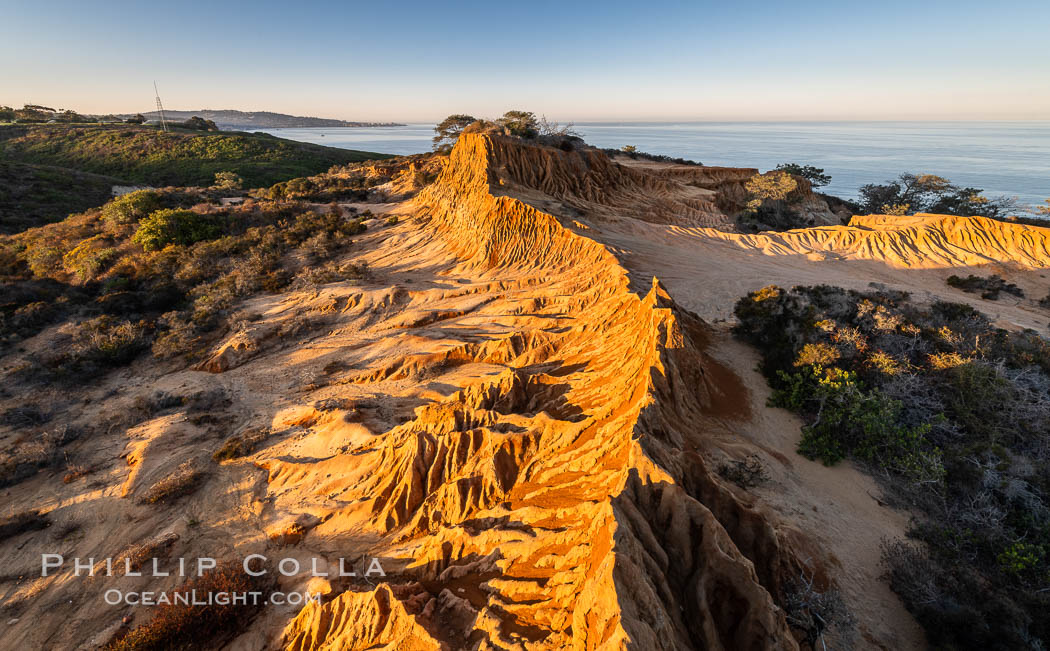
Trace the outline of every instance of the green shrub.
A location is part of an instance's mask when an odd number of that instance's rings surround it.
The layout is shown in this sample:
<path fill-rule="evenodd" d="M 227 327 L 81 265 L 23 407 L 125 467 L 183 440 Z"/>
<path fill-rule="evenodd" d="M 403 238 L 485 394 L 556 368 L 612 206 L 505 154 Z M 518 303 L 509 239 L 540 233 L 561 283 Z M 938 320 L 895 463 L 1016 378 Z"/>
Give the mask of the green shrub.
<path fill-rule="evenodd" d="M 890 291 L 857 292 L 824 286 L 784 289 L 770 285 L 737 302 L 735 334 L 760 347 L 763 370 L 774 390 L 770 402 L 798 413 L 804 423 L 798 452 L 831 464 L 847 456 L 869 465 L 893 499 L 912 505 L 918 514 L 910 534 L 923 545 L 896 542 L 883 549 L 893 588 L 923 626 L 933 649 L 1045 648 L 1050 639 L 1050 512 L 1045 506 L 1050 500 L 1050 344 L 1033 331 L 1011 332 L 995 327 L 989 318 L 967 305 L 937 301 L 927 306 L 910 304 L 908 295 Z"/>
<path fill-rule="evenodd" d="M 993 445 L 1008 442 L 1016 430 L 1014 424 L 1000 418 L 1014 398 L 1011 383 L 993 366 L 983 362 L 969 361 L 946 369 L 942 373 L 949 388 L 945 395 L 947 411 L 953 421 L 959 424 L 971 443 Z"/>
<path fill-rule="evenodd" d="M 929 424 L 911 428 L 899 425 L 901 406 L 899 402 L 888 399 L 877 390 L 865 390 L 854 373 L 833 368 L 827 370 L 819 366 L 806 366 L 802 371 L 791 374 L 780 372 L 782 387 L 771 395 L 772 404 L 807 414 L 815 414 L 813 421 L 804 427 L 798 451 L 809 458 L 818 459 L 829 465 L 851 456 L 918 481 L 940 481 L 944 472 L 939 451 L 933 448 L 926 439 Z"/>
<path fill-rule="evenodd" d="M 63 267 L 69 272 L 77 276 L 81 282 L 92 279 L 116 260 L 119 254 L 116 248 L 103 246 L 108 239 L 100 233 L 82 241 L 63 256 Z"/>
<path fill-rule="evenodd" d="M 968 293 L 980 293 L 982 298 L 990 300 L 997 300 L 1001 291 L 1021 298 L 1025 297 L 1023 290 L 1013 283 L 1008 283 L 997 274 L 985 278 L 970 274 L 965 278 L 954 275 L 948 277 L 947 284 Z"/>
<path fill-rule="evenodd" d="M 1015 575 L 1021 575 L 1035 568 L 1039 563 L 1045 552 L 1041 546 L 1019 541 L 1013 543 L 1001 552 L 997 558 L 1000 567 L 1003 572 Z"/>
<path fill-rule="evenodd" d="M 219 224 L 211 217 L 188 210 L 164 209 L 155 211 L 142 221 L 131 240 L 142 246 L 145 251 L 159 250 L 170 244 L 185 245 L 217 237 L 221 231 Z"/>
<path fill-rule="evenodd" d="M 161 208 L 160 196 L 157 192 L 149 190 L 141 190 L 122 195 L 112 200 L 103 206 L 101 212 L 102 218 L 116 224 L 128 224 L 138 222 L 153 212 Z"/>
<path fill-rule="evenodd" d="M 282 291 L 295 279 L 317 282 L 367 279 L 367 267 L 335 261 L 353 242 L 352 237 L 366 229 L 361 219 L 346 219 L 329 211 L 320 214 L 299 203 L 276 204 L 252 200 L 211 214 L 205 205 L 191 209 L 160 209 L 143 218 L 136 228 L 107 228 L 92 214 L 74 216 L 64 222 L 45 226 L 0 249 L 0 270 L 11 275 L 6 301 L 0 301 L 0 350 L 63 320 L 80 324 L 60 332 L 72 334 L 74 344 L 29 353 L 14 366 L 14 377 L 30 382 L 86 379 L 134 358 L 141 349 L 151 346 L 158 357 L 191 359 L 207 351 L 240 298 L 262 291 Z M 185 205 L 194 198 L 185 192 L 165 189 L 157 191 L 162 206 Z M 70 283 L 67 274 L 75 274 L 80 283 Z"/>
<path fill-rule="evenodd" d="M 176 130 L 166 133 L 153 128 L 128 125 L 79 127 L 63 125 L 42 125 L 29 127 L 5 127 L 0 142 L 3 158 L 15 162 L 54 166 L 116 177 L 126 183 L 140 183 L 155 186 L 210 186 L 216 173 L 229 171 L 241 176 L 249 187 L 266 187 L 289 179 L 323 173 L 333 166 L 360 161 L 393 158 L 385 154 L 356 151 L 297 142 L 260 134 Z"/>
<path fill-rule="evenodd" d="M 54 272 L 55 268 L 60 266 L 60 261 L 64 258 L 64 253 L 62 249 L 56 246 L 50 245 L 41 245 L 29 247 L 26 251 L 25 257 L 28 268 L 36 277 L 47 277 Z"/>
<path fill-rule="evenodd" d="M 215 173 L 215 179 L 213 185 L 216 189 L 225 190 L 238 190 L 243 187 L 244 181 L 240 176 L 233 172 L 225 171 Z"/>

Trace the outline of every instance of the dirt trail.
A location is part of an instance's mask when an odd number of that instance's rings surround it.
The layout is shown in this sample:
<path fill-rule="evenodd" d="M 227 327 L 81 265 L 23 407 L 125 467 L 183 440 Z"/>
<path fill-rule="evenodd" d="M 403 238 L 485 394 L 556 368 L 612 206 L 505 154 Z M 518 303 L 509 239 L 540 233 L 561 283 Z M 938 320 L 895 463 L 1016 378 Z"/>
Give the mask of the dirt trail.
<path fill-rule="evenodd" d="M 831 570 L 857 623 L 861 645 L 893 650 L 926 649 L 924 633 L 885 581 L 880 565 L 879 540 L 904 536 L 910 517 L 908 513 L 890 508 L 879 499 L 880 489 L 874 480 L 847 461 L 830 468 L 802 457 L 795 452 L 800 435 L 801 421 L 788 411 L 767 406 L 770 390 L 765 379 L 756 369 L 759 360 L 757 352 L 723 332 L 712 343 L 710 350 L 713 357 L 737 373 L 743 382 L 752 417 L 745 423 L 734 424 L 731 434 L 719 439 L 718 444 L 730 457 L 739 458 L 749 453 L 758 453 L 770 475 L 770 482 L 753 490 L 757 497 L 781 517 L 797 526 L 818 541 L 820 548 L 828 551 Z"/>

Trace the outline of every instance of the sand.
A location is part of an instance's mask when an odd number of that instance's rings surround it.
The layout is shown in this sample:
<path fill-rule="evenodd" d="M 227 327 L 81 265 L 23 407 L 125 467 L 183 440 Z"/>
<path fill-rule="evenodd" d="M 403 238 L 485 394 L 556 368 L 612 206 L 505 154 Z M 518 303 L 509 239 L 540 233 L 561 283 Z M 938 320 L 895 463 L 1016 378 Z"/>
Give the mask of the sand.
<path fill-rule="evenodd" d="M 48 529 L 0 542 L 13 575 L 0 583 L 7 624 L 3 639 L 25 648 L 71 649 L 106 641 L 121 625 L 146 622 L 150 609 L 106 606 L 99 597 L 108 587 L 171 589 L 178 579 L 37 577 L 40 550 L 53 547 L 70 556 L 115 556 L 127 545 L 165 539 L 171 557 L 267 555 L 272 558 L 381 558 L 388 575 L 384 581 L 282 576 L 282 590 L 318 589 L 329 595 L 321 605 L 267 607 L 229 648 L 337 649 L 799 648 L 776 602 L 791 579 L 815 575 L 823 588 L 838 587 L 857 618 L 858 648 L 923 649 L 923 634 L 880 575 L 878 541 L 903 535 L 910 515 L 883 506 L 876 483 L 846 462 L 830 469 L 794 454 L 801 425 L 793 415 L 765 406 L 769 388 L 755 370 L 757 353 L 727 335 L 734 301 L 747 292 L 767 284 L 829 283 L 863 289 L 876 282 L 933 297 L 971 302 L 1009 327 L 1045 327 L 1046 317 L 1031 299 L 988 302 L 946 287 L 949 273 L 996 270 L 1037 297 L 1045 287 L 1045 230 L 982 221 L 923 217 L 900 224 L 872 218 L 841 226 L 767 235 L 737 235 L 719 204 L 734 200 L 747 171 L 655 165 L 621 166 L 596 152 L 567 152 L 474 134 L 462 137 L 439 179 L 410 200 L 359 205 L 400 220 L 374 220 L 344 261 L 368 264 L 370 277 L 246 300 L 238 309 L 255 317 L 220 343 L 197 369 L 177 369 L 146 358 L 84 390 L 83 421 L 113 424 L 67 450 L 94 472 L 66 485 L 58 474 L 42 474 L 3 490 L 7 504 L 45 509 L 58 527 L 75 522 L 79 530 L 58 541 Z M 198 459 L 209 474 L 199 491 L 171 505 L 143 505 L 137 498 L 186 459 Z M 219 388 L 227 398 L 206 407 L 212 421 L 184 406 L 128 419 L 136 400 L 162 390 L 186 396 Z M 718 476 L 721 460 L 759 454 L 772 479 L 748 492 Z M 227 437 L 252 427 L 269 432 L 263 445 L 248 456 L 216 464 L 209 457 Z M 46 346 L 53 332 L 44 332 L 25 346 Z"/>

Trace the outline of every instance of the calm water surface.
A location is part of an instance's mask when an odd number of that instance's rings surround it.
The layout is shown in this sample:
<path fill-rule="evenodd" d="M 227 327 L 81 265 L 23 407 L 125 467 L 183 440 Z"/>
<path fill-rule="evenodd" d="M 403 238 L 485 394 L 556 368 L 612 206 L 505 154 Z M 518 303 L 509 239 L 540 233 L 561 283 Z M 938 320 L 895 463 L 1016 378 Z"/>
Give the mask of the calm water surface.
<path fill-rule="evenodd" d="M 756 167 L 764 171 L 786 161 L 823 167 L 833 180 L 825 192 L 854 199 L 860 185 L 884 182 L 903 172 L 930 173 L 945 177 L 959 185 L 983 188 L 986 194 L 1016 197 L 1024 204 L 1038 204 L 1050 196 L 1050 121 L 1031 122 L 838 122 L 816 123 L 584 123 L 575 126 L 588 143 L 602 147 L 636 146 L 641 151 L 695 160 L 710 165 Z M 270 129 L 266 132 L 286 138 L 332 146 L 397 154 L 419 153 L 430 149 L 433 124 L 414 124 L 401 127 L 369 128 Z"/>

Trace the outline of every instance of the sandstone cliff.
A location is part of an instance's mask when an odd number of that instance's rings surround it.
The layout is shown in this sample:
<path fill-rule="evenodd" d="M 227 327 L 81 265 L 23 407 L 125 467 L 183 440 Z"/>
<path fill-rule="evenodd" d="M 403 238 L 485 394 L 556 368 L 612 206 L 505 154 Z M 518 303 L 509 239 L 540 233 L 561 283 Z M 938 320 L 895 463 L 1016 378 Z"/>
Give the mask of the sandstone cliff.
<path fill-rule="evenodd" d="M 478 345 L 465 345 L 426 359 L 401 359 L 391 368 L 356 379 L 364 383 L 428 365 L 483 363 L 504 369 L 496 375 L 468 385 L 442 401 L 418 409 L 415 418 L 388 433 L 370 449 L 372 479 L 349 489 L 369 504 L 369 526 L 412 558 L 405 571 L 418 579 L 419 591 L 401 599 L 434 638 L 453 648 L 463 644 L 485 648 L 796 648 L 777 603 L 783 579 L 798 571 L 790 532 L 783 532 L 733 495 L 695 451 L 706 420 L 733 407 L 703 351 L 705 324 L 678 309 L 657 283 L 643 296 L 630 291 L 626 272 L 603 246 L 562 225 L 557 218 L 503 193 L 509 188 L 530 188 L 560 199 L 606 204 L 621 201 L 626 187 L 660 192 L 661 182 L 648 176 L 613 173 L 605 156 L 509 144 L 497 138 L 469 135 L 462 137 L 442 175 L 417 201 L 431 231 L 453 250 L 462 267 L 482 273 L 522 299 L 522 312 L 553 317 Z M 367 627 L 333 628 L 319 639 L 314 621 L 340 618 L 361 599 L 340 598 L 299 616 L 286 633 L 290 648 L 367 648 L 386 639 L 372 638 Z M 455 594 L 466 585 L 467 599 Z M 270 463 L 271 478 L 281 470 Z M 390 600 L 386 591 L 372 598 Z"/>
<path fill-rule="evenodd" d="M 718 325 L 741 295 L 769 283 L 830 282 L 860 289 L 873 281 L 937 296 L 952 270 L 990 264 L 1023 285 L 1050 263 L 1050 230 L 987 220 L 921 215 L 913 218 L 855 217 L 850 224 L 750 235 L 734 232 L 728 214 L 754 170 L 670 165 L 616 158 L 583 148 L 566 151 L 497 136 L 465 134 L 449 157 L 402 169 L 382 169 L 393 220 L 373 220 L 341 262 L 367 271 L 354 278 L 250 297 L 237 307 L 245 317 L 197 368 L 178 368 L 146 358 L 81 390 L 72 426 L 91 426 L 92 434 L 65 447 L 92 479 L 67 482 L 42 472 L 4 488 L 9 503 L 44 514 L 56 527 L 0 540 L 11 574 L 0 582 L 8 639 L 23 648 L 73 649 L 100 644 L 152 617 L 150 608 L 107 608 L 100 597 L 109 588 L 164 591 L 181 584 L 177 577 L 38 577 L 40 550 L 54 548 L 69 557 L 148 556 L 241 558 L 250 553 L 318 560 L 328 570 L 342 559 L 379 558 L 386 577 L 277 577 L 281 589 L 324 593 L 320 604 L 263 608 L 229 649 L 797 649 L 802 638 L 782 610 L 794 579 L 813 579 L 819 589 L 838 587 L 857 614 L 859 635 L 870 648 L 921 649 L 922 634 L 880 576 L 877 543 L 882 537 L 903 536 L 908 517 L 884 506 L 872 481 L 847 464 L 830 469 L 795 455 L 800 422 L 767 406 L 753 356 Z M 743 491 L 714 470 L 719 461 L 760 454 L 773 478 L 765 491 Z M 146 496 L 189 463 L 200 469 L 195 491 L 171 503 L 150 503 Z M 1008 327 L 1046 326 L 1034 300 L 1003 306 L 999 317 Z M 50 346 L 47 331 L 24 346 Z M 211 457 L 234 442 L 235 453 Z"/>

